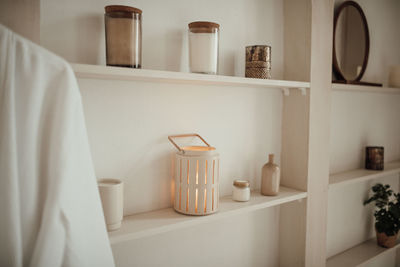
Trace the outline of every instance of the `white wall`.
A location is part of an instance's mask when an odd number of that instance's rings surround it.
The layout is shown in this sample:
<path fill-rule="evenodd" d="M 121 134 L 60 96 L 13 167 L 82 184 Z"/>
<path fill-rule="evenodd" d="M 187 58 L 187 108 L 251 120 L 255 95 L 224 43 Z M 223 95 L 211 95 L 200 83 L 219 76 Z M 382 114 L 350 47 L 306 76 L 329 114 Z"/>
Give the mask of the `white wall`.
<path fill-rule="evenodd" d="M 188 72 L 187 23 L 198 20 L 208 20 L 217 22 L 221 25 L 220 29 L 220 56 L 219 73 L 225 75 L 244 76 L 245 62 L 245 45 L 266 44 L 272 46 L 272 78 L 277 79 L 283 78 L 283 1 L 275 0 L 264 1 L 260 0 L 226 0 L 218 1 L 208 0 L 196 1 L 174 0 L 169 1 L 157 0 L 148 1 L 144 0 L 121 1 L 93 0 L 78 1 L 80 0 L 65 1 L 41 0 L 41 30 L 40 35 L 41 45 L 58 54 L 71 62 L 105 65 L 104 14 L 104 5 L 123 4 L 133 6 L 143 10 L 143 68 L 152 69 Z"/>
<path fill-rule="evenodd" d="M 365 146 L 372 145 L 385 146 L 385 162 L 400 160 L 400 95 L 348 92 L 338 91 L 332 93 L 331 128 L 330 151 L 330 174 L 360 168 L 364 168 Z M 354 246 L 374 236 L 373 226 L 374 222 L 373 213 L 373 206 L 364 207 L 362 202 L 367 198 L 371 186 L 378 182 L 391 184 L 396 192 L 399 188 L 399 176 L 395 175 L 380 179 L 348 185 L 331 187 L 329 191 L 327 256 L 329 257 Z M 382 256 L 381 261 L 389 260 Z"/>
<path fill-rule="evenodd" d="M 237 179 L 249 179 L 253 188 L 259 188 L 261 167 L 267 160 L 268 153 L 275 153 L 279 165 L 281 145 L 281 128 L 282 92 L 278 90 L 234 87 L 202 86 L 186 84 L 170 84 L 121 81 L 79 79 L 81 89 L 89 138 L 97 176 L 121 178 L 125 183 L 125 215 L 151 210 L 169 207 L 171 194 L 172 161 L 176 148 L 167 139 L 167 135 L 196 132 L 203 136 L 211 145 L 215 146 L 220 154 L 220 196 L 231 194 L 232 180 Z"/>
<path fill-rule="evenodd" d="M 278 258 L 279 252 L 279 231 L 275 231 L 279 226 L 279 207 L 260 210 L 220 220 L 151 237 L 127 242 L 112 246 L 114 256 L 117 266 L 121 267 L 130 266 L 138 266 L 145 267 L 149 266 L 182 267 L 190 266 L 197 267 L 218 267 L 222 266 L 239 267 L 247 266 L 262 267 L 274 267 L 279 266 Z"/>
<path fill-rule="evenodd" d="M 328 226 L 327 237 L 328 241 L 327 246 L 327 258 L 359 244 L 375 236 L 373 210 L 374 212 L 374 204 L 370 203 L 367 207 L 363 205 L 363 201 L 369 197 L 370 189 L 374 184 L 378 183 L 390 184 L 395 191 L 399 188 L 399 175 L 394 175 L 387 177 L 373 180 L 366 182 L 347 185 L 337 185 L 329 189 L 329 198 Z"/>
<path fill-rule="evenodd" d="M 349 92 L 337 91 L 332 93 L 330 152 L 330 173 L 335 173 L 364 167 L 364 160 L 365 146 L 384 146 L 384 152 L 385 162 L 400 160 L 400 95 Z"/>

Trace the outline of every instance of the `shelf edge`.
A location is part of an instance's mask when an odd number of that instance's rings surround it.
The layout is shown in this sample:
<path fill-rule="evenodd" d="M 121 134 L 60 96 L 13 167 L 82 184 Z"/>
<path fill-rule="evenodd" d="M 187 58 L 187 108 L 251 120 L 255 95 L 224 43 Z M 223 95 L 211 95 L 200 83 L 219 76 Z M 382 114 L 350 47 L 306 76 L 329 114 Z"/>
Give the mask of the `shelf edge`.
<path fill-rule="evenodd" d="M 311 88 L 309 82 L 258 79 L 231 76 L 213 75 L 189 73 L 142 69 L 135 69 L 116 67 L 103 66 L 99 65 L 75 64 L 71 64 L 77 78 L 96 79 L 124 80 L 129 81 L 146 81 L 159 82 L 182 83 L 194 83 L 214 85 L 244 86 L 249 87 L 257 87 L 283 89 L 289 89 L 293 88 L 302 90 Z"/>
<path fill-rule="evenodd" d="M 371 86 L 366 86 L 347 84 L 340 84 L 332 83 L 332 90 L 337 91 L 366 93 L 370 93 L 391 94 L 400 94 L 400 88 L 381 87 Z"/>
<path fill-rule="evenodd" d="M 400 174 L 400 166 L 390 170 L 377 171 L 373 171 L 371 174 L 358 177 L 338 182 L 333 182 L 329 181 L 329 187 L 333 187 L 351 184 L 370 180 L 388 176 L 395 174 Z M 355 169 L 357 170 L 353 170 L 346 172 L 337 173 L 330 175 L 330 179 L 331 181 L 331 177 L 336 176 L 354 171 L 361 170 L 363 169 Z M 400 164 L 400 161 L 392 161 L 394 162 L 384 163 L 387 164 Z"/>
<path fill-rule="evenodd" d="M 152 236 L 163 233 L 204 223 L 210 222 L 221 219 L 240 214 L 276 206 L 290 202 L 307 198 L 307 192 L 298 191 L 296 194 L 286 197 L 283 199 L 278 199 L 262 203 L 257 204 L 250 206 L 246 206 L 242 208 L 218 213 L 208 216 L 203 216 L 195 217 L 191 220 L 184 221 L 166 225 L 160 226 L 155 227 L 151 229 L 147 229 L 139 232 L 131 233 L 124 234 L 123 236 L 119 236 L 109 237 L 111 245 L 114 245 L 119 243 Z M 172 208 L 162 209 L 165 210 L 172 210 Z"/>
<path fill-rule="evenodd" d="M 396 244 L 393 248 L 385 248 L 379 247 L 376 243 L 376 238 L 371 238 L 361 243 L 334 255 L 330 257 L 326 260 L 326 267 L 330 267 L 330 265 L 334 266 L 338 266 L 328 262 L 337 261 L 339 257 L 346 257 L 345 253 L 350 254 L 358 249 L 363 245 L 368 246 L 368 243 L 374 243 L 377 247 L 377 249 L 381 250 L 380 252 L 375 255 L 374 255 L 367 259 L 360 262 L 355 265 L 356 266 L 362 266 L 365 264 L 378 257 L 393 251 L 400 247 L 400 241 L 398 240 Z M 346 267 L 350 267 L 350 265 L 341 265 L 339 266 Z M 351 265 L 351 267 L 355 266 L 354 265 Z"/>

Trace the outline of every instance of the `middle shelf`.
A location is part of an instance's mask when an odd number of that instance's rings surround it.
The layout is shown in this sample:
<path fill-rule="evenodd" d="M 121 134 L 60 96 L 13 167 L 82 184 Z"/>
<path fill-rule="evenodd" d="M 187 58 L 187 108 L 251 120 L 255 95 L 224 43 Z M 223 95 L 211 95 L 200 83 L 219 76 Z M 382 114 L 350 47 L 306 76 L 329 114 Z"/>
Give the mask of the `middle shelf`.
<path fill-rule="evenodd" d="M 329 186 L 344 185 L 359 182 L 365 181 L 377 178 L 388 176 L 393 174 L 400 173 L 400 161 L 392 161 L 394 162 L 385 163 L 384 170 L 380 171 L 369 170 L 365 169 L 359 169 L 343 172 L 337 173 L 330 175 L 329 182 Z"/>
<path fill-rule="evenodd" d="M 218 213 L 206 216 L 190 216 L 178 214 L 171 208 L 163 209 L 150 212 L 142 213 L 124 217 L 121 229 L 109 233 L 110 242 L 112 245 L 122 242 L 162 233 L 211 221 L 256 210 L 279 205 L 289 202 L 303 199 L 307 197 L 307 193 L 289 188 L 280 186 L 280 191 L 278 196 L 264 196 L 257 192 L 252 192 L 250 201 L 246 202 L 237 202 L 232 200 L 231 196 L 223 197 L 220 200 Z"/>

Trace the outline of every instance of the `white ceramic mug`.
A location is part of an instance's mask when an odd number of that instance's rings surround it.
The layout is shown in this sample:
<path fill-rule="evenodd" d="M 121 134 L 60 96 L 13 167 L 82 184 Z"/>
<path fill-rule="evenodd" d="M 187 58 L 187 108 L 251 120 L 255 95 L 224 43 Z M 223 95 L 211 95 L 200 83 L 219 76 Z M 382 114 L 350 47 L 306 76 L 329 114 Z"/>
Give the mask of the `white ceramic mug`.
<path fill-rule="evenodd" d="M 105 220 L 107 226 L 107 230 L 110 231 L 116 230 L 120 228 L 123 217 L 123 182 L 118 179 L 114 179 L 106 178 L 104 179 L 99 179 L 98 182 L 99 191 L 101 199 Z"/>

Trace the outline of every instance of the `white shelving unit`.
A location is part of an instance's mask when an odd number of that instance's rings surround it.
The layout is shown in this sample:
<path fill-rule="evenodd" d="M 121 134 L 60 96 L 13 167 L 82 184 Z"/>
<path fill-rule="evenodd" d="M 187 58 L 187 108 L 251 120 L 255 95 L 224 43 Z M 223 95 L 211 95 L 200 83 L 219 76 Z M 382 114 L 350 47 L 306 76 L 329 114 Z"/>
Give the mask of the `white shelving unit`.
<path fill-rule="evenodd" d="M 392 256 L 399 247 L 400 243 L 398 242 L 395 247 L 389 249 L 378 246 L 375 238 L 369 239 L 368 231 L 374 231 L 371 226 L 375 220 L 374 220 L 372 211 L 362 214 L 362 201 L 360 201 L 361 194 L 369 194 L 363 191 L 367 182 L 376 179 L 390 178 L 392 175 L 394 181 L 396 177 L 400 178 L 400 159 L 395 160 L 397 161 L 385 162 L 383 171 L 366 170 L 362 168 L 330 174 L 329 179 L 330 199 L 333 203 L 340 198 L 352 200 L 357 200 L 357 202 L 346 203 L 346 207 L 341 201 L 343 211 L 338 210 L 339 205 L 332 203 L 329 211 L 331 217 L 330 226 L 328 223 L 328 232 L 330 235 L 327 248 L 336 251 L 330 255 L 335 254 L 327 259 L 326 264 L 327 267 L 341 266 L 347 267 L 362 266 L 368 265 L 368 263 L 381 264 L 386 259 Z M 351 97 L 353 103 L 362 97 L 362 101 L 354 106 L 354 113 L 365 114 L 365 110 L 369 109 L 367 101 L 378 96 L 386 100 L 385 105 L 388 99 L 397 99 L 400 94 L 400 88 L 379 87 L 332 83 L 332 92 L 353 92 L 358 93 Z M 342 233 L 335 235 L 340 227 L 333 222 L 339 221 L 333 218 L 342 216 L 346 214 L 354 216 L 350 219 L 355 223 L 350 223 L 344 228 Z M 372 140 L 377 140 L 376 135 L 374 134 L 375 129 L 366 129 L 361 127 L 355 130 L 364 133 Z M 356 185 L 351 187 L 355 195 L 351 197 L 348 196 L 349 192 L 347 186 Z M 352 119 L 344 119 L 345 123 L 339 125 L 341 126 L 356 121 Z M 374 119 L 379 120 L 384 120 L 384 116 L 382 113 Z M 350 133 L 356 129 L 354 127 L 347 131 Z M 386 104 L 391 107 L 394 103 Z M 389 129 L 390 125 L 384 125 Z M 380 108 L 385 104 L 381 103 Z M 361 116 L 356 118 L 360 120 Z"/>
<path fill-rule="evenodd" d="M 372 93 L 393 94 L 400 94 L 400 88 L 381 87 L 373 86 L 356 85 L 348 84 L 344 84 L 332 83 L 332 90 L 337 91 L 350 91 L 364 93 Z"/>
<path fill-rule="evenodd" d="M 264 196 L 257 192 L 252 192 L 250 201 L 246 202 L 237 202 L 232 200 L 230 196 L 221 198 L 219 203 L 220 207 L 218 212 L 212 215 L 204 216 L 190 216 L 178 214 L 171 208 L 164 209 L 151 212 L 143 213 L 125 217 L 121 229 L 109 233 L 110 243 L 114 244 L 157 234 L 212 221 L 230 216 L 242 214 L 248 212 L 283 204 L 289 202 L 303 199 L 307 197 L 307 193 L 284 187 L 280 187 L 280 192 L 278 196 Z"/>
<path fill-rule="evenodd" d="M 395 162 L 385 163 L 384 170 L 380 171 L 369 170 L 363 169 L 359 169 L 338 173 L 330 175 L 329 182 L 330 187 L 335 186 L 340 186 L 369 180 L 388 176 L 393 174 L 400 173 L 400 161 L 393 161 Z"/>
<path fill-rule="evenodd" d="M 297 171 L 293 175 L 289 173 L 282 174 L 282 183 L 286 185 L 281 187 L 279 195 L 274 197 L 264 196 L 254 190 L 249 202 L 234 202 L 230 196 L 220 198 L 219 209 L 217 213 L 206 216 L 188 216 L 177 213 L 171 208 L 157 210 L 146 207 L 145 212 L 125 216 L 120 229 L 109 233 L 110 242 L 114 250 L 123 253 L 125 246 L 133 246 L 141 242 L 146 242 L 146 237 L 163 238 L 161 234 L 184 228 L 189 228 L 193 226 L 208 227 L 206 223 L 237 215 L 243 215 L 250 212 L 271 207 L 279 207 L 279 218 L 267 227 L 273 227 L 274 231 L 285 232 L 285 235 L 280 235 L 273 244 L 267 244 L 266 249 L 274 247 L 278 244 L 284 247 L 270 262 L 275 262 L 279 259 L 282 265 L 290 266 L 305 259 L 304 251 L 306 212 L 307 203 L 301 200 L 307 198 L 306 185 L 306 176 Z M 109 93 L 119 96 L 109 102 L 114 104 L 121 100 L 121 95 L 127 99 L 131 98 L 137 101 L 135 94 L 140 86 L 150 88 L 157 83 L 157 93 L 165 93 L 159 90 L 174 90 L 176 85 L 184 84 L 194 92 L 204 87 L 208 94 L 215 94 L 221 96 L 232 87 L 236 87 L 235 91 L 245 97 L 248 92 L 250 99 L 254 95 L 256 99 L 260 94 L 265 97 L 271 92 L 277 101 L 282 99 L 283 112 L 288 115 L 294 112 L 305 115 L 310 92 L 310 83 L 306 82 L 257 79 L 238 77 L 187 73 L 153 70 L 124 68 L 81 64 L 72 64 L 72 68 L 80 83 L 84 100 L 95 105 L 89 107 L 87 112 L 90 122 L 97 121 L 98 114 L 104 109 L 96 104 L 108 97 Z M 295 127 L 297 131 L 296 137 L 305 135 L 308 128 L 308 120 L 302 121 L 301 125 Z M 142 117 L 129 116 L 129 120 L 119 124 L 124 125 L 128 123 L 140 124 Z M 294 120 L 289 118 L 285 119 L 281 118 L 282 124 L 288 126 Z M 274 209 L 266 209 L 264 215 L 272 216 Z M 284 153 L 292 155 L 298 153 L 287 148 Z M 112 110 L 115 114 L 125 113 L 116 107 Z M 284 160 L 290 167 L 292 159 L 281 159 L 281 165 Z M 144 90 L 146 98 L 148 92 L 154 96 L 155 92 L 151 90 Z M 291 96 L 281 98 L 279 92 Z M 97 131 L 92 129 L 96 133 L 101 132 L 101 127 L 96 127 Z M 293 137 L 286 137 L 285 142 L 290 142 Z M 226 117 L 222 113 L 221 118 L 229 118 L 230 114 Z M 132 137 L 136 133 L 131 128 Z M 158 131 L 165 131 L 162 126 Z M 268 103 L 271 99 L 262 100 Z M 123 90 L 113 90 L 119 87 Z M 125 261 L 131 263 L 132 259 Z M 130 210 L 127 214 L 133 214 Z M 207 114 L 202 113 L 205 118 Z M 119 127 L 120 131 L 125 129 Z M 125 257 L 130 258 L 131 254 Z M 105 137 L 100 135 L 100 139 Z"/>
<path fill-rule="evenodd" d="M 153 82 L 172 83 L 186 83 L 202 85 L 214 85 L 233 86 L 256 87 L 275 89 L 282 90 L 286 96 L 289 94 L 289 89 L 297 89 L 301 90 L 303 94 L 306 94 L 306 90 L 310 88 L 310 83 L 306 82 L 264 79 L 260 79 L 240 77 L 216 75 L 211 75 L 165 71 L 142 69 L 136 69 L 82 64 L 71 64 L 77 78 L 86 78 L 110 80 L 129 80 Z"/>
<path fill-rule="evenodd" d="M 360 266 L 367 263 L 375 258 L 384 254 L 389 253 L 395 250 L 400 247 L 400 242 L 398 241 L 396 245 L 392 248 L 385 248 L 378 246 L 376 242 L 377 242 L 375 238 L 366 241 L 360 244 L 341 253 L 331 257 L 327 261 L 326 267 L 338 267 L 336 266 L 345 267 L 351 267 Z"/>

